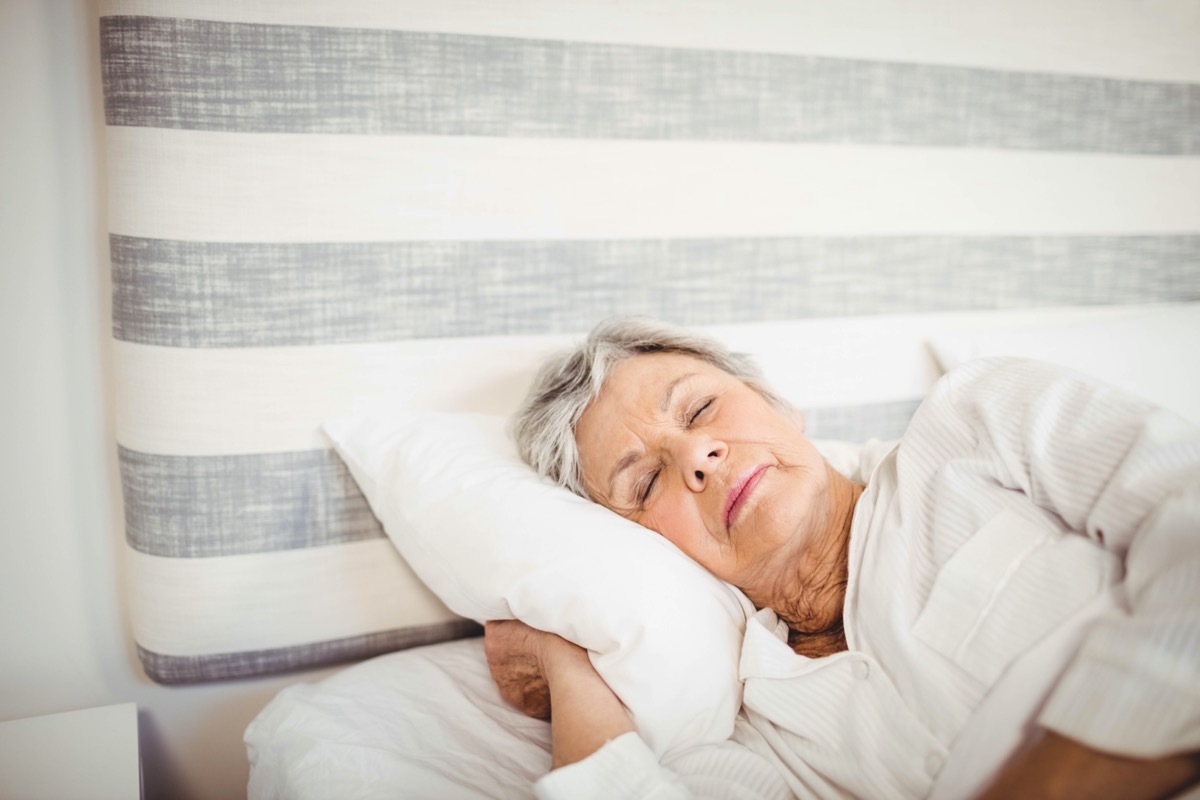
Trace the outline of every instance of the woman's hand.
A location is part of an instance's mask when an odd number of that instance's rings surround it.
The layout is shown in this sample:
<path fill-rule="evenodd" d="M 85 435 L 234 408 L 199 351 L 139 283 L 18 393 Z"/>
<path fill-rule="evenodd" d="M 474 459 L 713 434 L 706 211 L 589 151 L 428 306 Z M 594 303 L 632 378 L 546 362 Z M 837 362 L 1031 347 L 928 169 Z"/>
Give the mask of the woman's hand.
<path fill-rule="evenodd" d="M 485 653 L 491 673 L 503 699 L 527 715 L 538 719 L 549 720 L 551 715 L 549 686 L 545 676 L 544 652 L 548 637 L 560 638 L 533 628 L 517 620 L 488 621 L 485 626 Z"/>
<path fill-rule="evenodd" d="M 635 729 L 624 707 L 592 667 L 587 651 L 554 634 L 539 631 L 517 620 L 488 621 L 485 626 L 485 652 L 491 673 L 506 701 L 530 716 L 541 719 L 550 719 L 552 702 L 555 710 L 552 726 L 553 767 L 557 768 L 585 758 L 609 740 Z"/>

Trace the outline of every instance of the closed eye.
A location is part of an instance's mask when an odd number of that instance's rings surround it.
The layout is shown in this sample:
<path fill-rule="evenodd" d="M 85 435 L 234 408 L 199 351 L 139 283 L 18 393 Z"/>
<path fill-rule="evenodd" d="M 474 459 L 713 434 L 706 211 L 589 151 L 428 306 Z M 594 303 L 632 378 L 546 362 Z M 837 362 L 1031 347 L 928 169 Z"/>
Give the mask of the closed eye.
<path fill-rule="evenodd" d="M 713 398 L 706 398 L 699 406 L 688 418 L 688 426 L 692 425 L 708 410 L 712 407 L 714 400 Z"/>
<path fill-rule="evenodd" d="M 652 489 L 658 478 L 661 473 L 661 469 L 656 469 L 651 476 L 640 496 L 640 502 L 644 505 L 648 499 Z"/>

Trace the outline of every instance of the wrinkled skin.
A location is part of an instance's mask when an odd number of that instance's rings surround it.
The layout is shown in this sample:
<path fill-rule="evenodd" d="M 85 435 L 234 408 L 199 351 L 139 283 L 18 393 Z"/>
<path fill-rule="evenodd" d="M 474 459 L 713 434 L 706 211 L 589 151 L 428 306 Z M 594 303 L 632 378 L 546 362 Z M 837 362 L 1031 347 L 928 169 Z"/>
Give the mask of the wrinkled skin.
<path fill-rule="evenodd" d="M 516 620 L 488 621 L 485 626 L 485 653 L 492 676 L 504 700 L 530 717 L 545 720 L 550 720 L 550 695 L 541 658 L 543 639 L 548 635 Z"/>
<path fill-rule="evenodd" d="M 585 411 L 575 429 L 585 486 L 593 500 L 664 536 L 714 575 L 742 589 L 757 607 L 770 607 L 794 629 L 817 634 L 839 627 L 844 595 L 846 548 L 853 509 L 861 488 L 831 469 L 806 437 L 802 415 L 775 405 L 740 379 L 696 358 L 672 353 L 639 354 L 615 366 L 598 397 Z"/>

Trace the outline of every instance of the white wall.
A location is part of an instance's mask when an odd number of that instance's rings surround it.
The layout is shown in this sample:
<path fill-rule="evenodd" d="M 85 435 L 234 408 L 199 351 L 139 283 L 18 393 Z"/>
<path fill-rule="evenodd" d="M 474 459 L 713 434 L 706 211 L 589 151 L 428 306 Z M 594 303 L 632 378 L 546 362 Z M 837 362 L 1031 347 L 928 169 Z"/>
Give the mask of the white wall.
<path fill-rule="evenodd" d="M 304 673 L 280 678 L 190 687 L 163 687 L 150 682 L 141 671 L 129 632 L 121 580 L 124 570 L 120 494 L 113 434 L 109 296 L 103 165 L 104 130 L 100 90 L 97 7 L 82 0 L 0 0 L 0 419 L 7 421 L 0 475 L 0 721 L 126 701 L 137 702 L 147 798 L 229 798 L 244 795 L 248 767 L 240 735 L 251 718 L 283 685 L 320 678 L 324 673 Z"/>

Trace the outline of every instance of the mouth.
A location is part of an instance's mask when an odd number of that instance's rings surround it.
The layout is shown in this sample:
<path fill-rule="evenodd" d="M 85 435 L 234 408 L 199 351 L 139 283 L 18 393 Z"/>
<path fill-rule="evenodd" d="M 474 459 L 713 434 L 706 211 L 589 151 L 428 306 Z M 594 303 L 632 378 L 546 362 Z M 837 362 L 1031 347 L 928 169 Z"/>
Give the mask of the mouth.
<path fill-rule="evenodd" d="M 727 496 L 724 513 L 724 522 L 727 530 L 731 527 L 741 509 L 743 508 L 750 497 L 752 492 L 766 471 L 768 465 L 758 465 L 745 472 L 739 477 Z"/>

